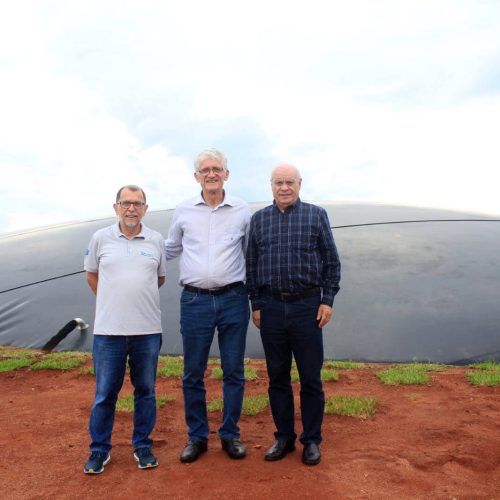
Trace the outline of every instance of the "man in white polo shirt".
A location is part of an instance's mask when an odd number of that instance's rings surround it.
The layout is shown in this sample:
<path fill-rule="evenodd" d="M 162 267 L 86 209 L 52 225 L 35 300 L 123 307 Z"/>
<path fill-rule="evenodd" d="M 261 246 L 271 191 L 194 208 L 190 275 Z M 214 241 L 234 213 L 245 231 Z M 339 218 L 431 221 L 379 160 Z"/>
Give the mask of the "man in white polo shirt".
<path fill-rule="evenodd" d="M 99 230 L 93 235 L 85 255 L 84 268 L 87 272 L 87 282 L 96 296 L 96 312 L 94 326 L 93 359 L 96 383 L 96 392 L 90 418 L 91 454 L 84 468 L 85 474 L 100 474 L 110 460 L 111 438 L 117 398 L 123 383 L 128 358 L 131 381 L 134 387 L 134 427 L 132 439 L 135 457 L 141 470 L 159 465 L 151 450 L 153 442 L 150 436 L 156 421 L 156 409 L 155 386 L 158 357 L 162 341 L 162 334 L 159 289 L 165 281 L 164 239 L 161 234 L 146 227 L 141 221 L 147 210 L 146 197 L 142 189 L 134 185 L 126 185 L 117 192 L 114 208 L 119 220 L 116 224 Z"/>
<path fill-rule="evenodd" d="M 186 423 L 188 427 L 188 441 L 180 457 L 181 462 L 193 462 L 206 450 L 209 432 L 205 394 L 204 375 L 215 330 L 217 328 L 223 378 L 223 419 L 218 432 L 223 449 L 231 458 L 240 459 L 246 455 L 245 446 L 241 443 L 238 423 L 241 413 L 244 389 L 244 354 L 249 315 L 248 293 L 245 284 L 245 264 L 244 255 L 250 218 L 250 212 L 247 203 L 226 193 L 223 187 L 229 175 L 225 155 L 216 149 L 208 149 L 199 154 L 195 161 L 195 179 L 201 186 L 201 194 L 182 203 L 176 208 L 166 242 L 167 261 L 180 255 L 180 283 L 184 288 L 181 295 L 181 332 L 183 341 L 184 361 L 183 391 Z"/>

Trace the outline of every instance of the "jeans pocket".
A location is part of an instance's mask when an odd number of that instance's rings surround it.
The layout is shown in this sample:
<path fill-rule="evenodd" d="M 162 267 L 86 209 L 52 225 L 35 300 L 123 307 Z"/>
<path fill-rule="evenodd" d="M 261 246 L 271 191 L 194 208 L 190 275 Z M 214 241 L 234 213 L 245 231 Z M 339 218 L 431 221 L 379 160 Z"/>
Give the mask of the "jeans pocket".
<path fill-rule="evenodd" d="M 198 294 L 190 292 L 184 290 L 181 294 L 181 296 L 180 301 L 181 305 L 187 305 L 195 303 L 198 297 Z"/>

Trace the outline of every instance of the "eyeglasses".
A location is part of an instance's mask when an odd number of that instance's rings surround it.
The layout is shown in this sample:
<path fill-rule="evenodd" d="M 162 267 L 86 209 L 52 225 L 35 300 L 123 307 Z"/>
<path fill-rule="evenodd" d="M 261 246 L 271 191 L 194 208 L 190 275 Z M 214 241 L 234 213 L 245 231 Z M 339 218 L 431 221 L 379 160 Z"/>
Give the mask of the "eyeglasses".
<path fill-rule="evenodd" d="M 204 175 L 208 175 L 211 171 L 212 172 L 215 174 L 220 174 L 225 170 L 223 169 L 225 168 L 216 166 L 214 167 L 205 167 L 198 170 L 197 169 L 197 173 Z"/>
<path fill-rule="evenodd" d="M 294 186 L 296 184 L 297 180 L 298 179 L 271 179 L 271 183 L 276 187 L 281 187 L 284 185 L 286 185 L 288 187 Z"/>
<path fill-rule="evenodd" d="M 144 206 L 145 204 L 144 202 L 138 201 L 133 201 L 123 200 L 125 201 L 120 201 L 116 203 L 123 208 L 129 209 L 133 204 L 134 208 L 138 209 Z"/>

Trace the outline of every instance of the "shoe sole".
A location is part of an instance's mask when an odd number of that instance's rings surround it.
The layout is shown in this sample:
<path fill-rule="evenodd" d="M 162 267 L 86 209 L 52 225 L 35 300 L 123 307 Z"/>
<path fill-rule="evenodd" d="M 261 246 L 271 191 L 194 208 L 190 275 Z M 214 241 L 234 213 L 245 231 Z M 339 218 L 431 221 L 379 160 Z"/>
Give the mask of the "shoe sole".
<path fill-rule="evenodd" d="M 110 462 L 112 456 L 108 455 L 107 459 L 103 462 L 102 467 L 98 470 L 90 469 L 86 469 L 84 466 L 84 470 L 83 470 L 85 474 L 100 474 L 104 471 L 104 467 Z"/>
<path fill-rule="evenodd" d="M 316 465 L 320 463 L 321 459 L 320 458 L 318 459 L 313 461 L 311 460 L 306 461 L 304 458 L 302 461 L 305 465 L 312 465 L 312 466 Z"/>
<path fill-rule="evenodd" d="M 159 465 L 157 461 L 154 463 L 145 465 L 141 465 L 139 457 L 134 453 L 134 457 L 135 459 L 138 463 L 138 468 L 141 469 L 145 469 L 154 468 L 158 466 Z"/>

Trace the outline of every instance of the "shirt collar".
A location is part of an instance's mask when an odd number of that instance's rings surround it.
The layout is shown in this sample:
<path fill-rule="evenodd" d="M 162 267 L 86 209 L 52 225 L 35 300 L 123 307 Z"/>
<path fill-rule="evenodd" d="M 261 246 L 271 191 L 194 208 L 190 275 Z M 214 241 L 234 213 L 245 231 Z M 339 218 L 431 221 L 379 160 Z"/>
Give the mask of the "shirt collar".
<path fill-rule="evenodd" d="M 127 239 L 130 239 L 124 234 L 123 234 L 121 230 L 119 225 L 119 221 L 117 221 L 113 228 L 114 233 L 117 238 L 124 237 Z M 141 222 L 141 229 L 140 233 L 139 233 L 132 238 L 132 239 L 136 238 L 140 238 L 145 239 L 146 237 L 146 233 L 148 230 L 146 226 Z"/>
<path fill-rule="evenodd" d="M 235 203 L 233 198 L 224 191 L 224 199 L 220 205 L 218 205 L 219 207 L 227 205 L 230 206 L 234 206 Z M 203 204 L 209 206 L 203 198 L 201 190 L 198 196 L 194 198 L 194 205 L 198 205 Z"/>

